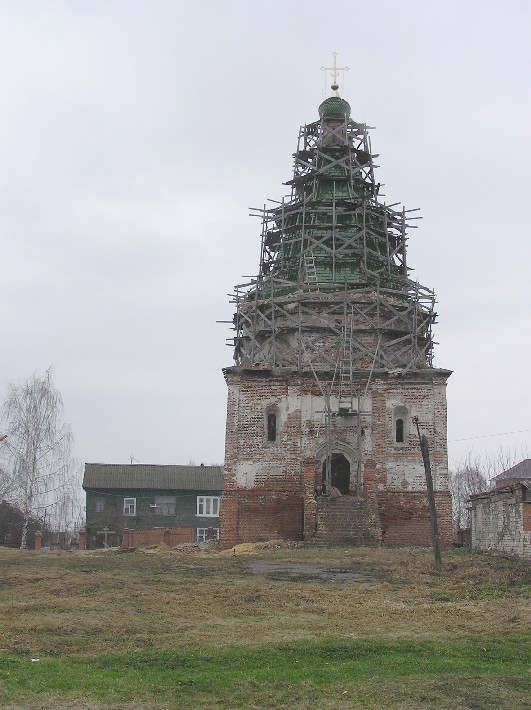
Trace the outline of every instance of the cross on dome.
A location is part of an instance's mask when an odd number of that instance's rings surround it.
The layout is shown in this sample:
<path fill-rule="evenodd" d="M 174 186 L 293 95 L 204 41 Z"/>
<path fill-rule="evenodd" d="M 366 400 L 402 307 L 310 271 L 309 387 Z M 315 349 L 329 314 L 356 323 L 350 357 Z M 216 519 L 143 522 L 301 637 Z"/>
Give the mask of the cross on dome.
<path fill-rule="evenodd" d="M 331 88 L 334 93 L 334 95 L 338 96 L 338 90 L 339 86 L 337 82 L 338 73 L 341 71 L 348 71 L 350 67 L 346 66 L 342 67 L 337 67 L 336 61 L 337 53 L 333 52 L 333 67 L 321 67 L 321 71 L 330 72 L 332 79 L 332 83 Z"/>

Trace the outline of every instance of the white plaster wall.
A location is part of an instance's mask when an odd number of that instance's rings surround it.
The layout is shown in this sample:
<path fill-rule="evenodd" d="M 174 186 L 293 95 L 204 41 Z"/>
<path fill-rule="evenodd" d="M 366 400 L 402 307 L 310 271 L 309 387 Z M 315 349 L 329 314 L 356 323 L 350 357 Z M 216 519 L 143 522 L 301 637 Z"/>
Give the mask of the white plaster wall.
<path fill-rule="evenodd" d="M 426 482 L 424 466 L 422 461 L 415 463 L 390 461 L 386 464 L 387 482 L 387 488 L 392 488 L 411 491 L 419 491 L 426 490 Z M 434 482 L 434 490 L 441 490 L 436 473 L 432 465 L 432 474 Z M 419 458 L 421 455 L 419 450 Z"/>
<path fill-rule="evenodd" d="M 516 501 L 515 497 L 502 497 L 492 498 L 475 500 L 471 518 L 471 537 L 473 549 L 494 550 L 508 554 L 514 554 L 531 559 L 531 532 L 523 530 L 523 504 Z"/>
<path fill-rule="evenodd" d="M 237 462 L 235 466 L 235 481 L 237 486 L 243 488 L 251 488 L 259 483 L 259 479 L 265 476 L 269 479 L 277 479 L 282 480 L 285 476 L 285 472 L 281 466 L 254 461 L 244 461 L 242 462 Z"/>

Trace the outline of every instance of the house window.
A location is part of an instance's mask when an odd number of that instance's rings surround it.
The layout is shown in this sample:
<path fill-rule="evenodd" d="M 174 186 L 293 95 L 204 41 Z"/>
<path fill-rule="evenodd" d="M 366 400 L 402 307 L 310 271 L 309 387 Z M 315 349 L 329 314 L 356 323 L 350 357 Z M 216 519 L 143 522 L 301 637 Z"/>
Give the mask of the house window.
<path fill-rule="evenodd" d="M 267 415 L 267 440 L 271 442 L 275 442 L 277 437 L 277 416 L 275 412 L 269 412 Z"/>
<path fill-rule="evenodd" d="M 124 516 L 136 516 L 136 498 L 124 498 L 124 505 L 123 512 Z"/>
<path fill-rule="evenodd" d="M 175 496 L 155 496 L 155 504 L 154 511 L 155 515 L 164 516 L 174 516 L 176 509 L 176 500 Z"/>
<path fill-rule="evenodd" d="M 215 540 L 219 540 L 219 528 L 210 528 L 211 534 L 209 539 L 209 528 L 197 528 L 197 542 L 204 542 L 210 539 Z"/>
<path fill-rule="evenodd" d="M 219 517 L 219 502 L 220 498 L 215 496 L 197 496 L 197 516 L 214 517 Z"/>
<path fill-rule="evenodd" d="M 95 500 L 95 512 L 99 513 L 103 511 L 105 507 L 105 498 L 103 497 L 97 497 Z"/>

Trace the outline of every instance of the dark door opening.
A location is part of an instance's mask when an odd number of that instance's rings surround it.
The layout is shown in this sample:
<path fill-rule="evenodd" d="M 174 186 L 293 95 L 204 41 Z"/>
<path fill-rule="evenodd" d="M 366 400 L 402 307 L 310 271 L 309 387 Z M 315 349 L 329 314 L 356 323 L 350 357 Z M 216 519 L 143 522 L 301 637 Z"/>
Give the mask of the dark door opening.
<path fill-rule="evenodd" d="M 348 495 L 350 491 L 350 463 L 346 457 L 340 453 L 333 453 L 331 459 L 331 485 L 339 491 L 343 495 Z M 324 460 L 322 468 L 322 474 L 323 490 L 325 490 L 326 478 L 326 460 Z"/>

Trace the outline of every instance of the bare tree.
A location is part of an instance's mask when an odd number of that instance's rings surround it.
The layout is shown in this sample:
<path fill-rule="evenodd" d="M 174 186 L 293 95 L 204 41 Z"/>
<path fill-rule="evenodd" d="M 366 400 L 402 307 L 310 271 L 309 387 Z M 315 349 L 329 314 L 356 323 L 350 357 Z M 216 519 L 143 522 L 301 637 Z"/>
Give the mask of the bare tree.
<path fill-rule="evenodd" d="M 19 506 L 24 515 L 21 549 L 27 546 L 28 525 L 32 519 L 47 519 L 51 526 L 64 525 L 70 513 L 74 513 L 79 483 L 77 468 L 70 454 L 72 439 L 70 427 L 62 422 L 61 417 L 63 405 L 61 396 L 53 381 L 52 373 L 49 369 L 42 377 L 37 374 L 21 385 L 11 384 L 1 415 L 5 438 L 0 444 L 5 459 L 4 474 L 0 483 L 4 490 L 4 495 Z"/>
<path fill-rule="evenodd" d="M 449 486 L 452 499 L 453 522 L 456 529 L 462 529 L 470 527 L 470 512 L 468 508 L 468 500 L 472 494 L 488 490 L 489 486 L 489 481 L 487 477 L 480 469 L 476 461 L 473 462 L 468 458 L 454 469 L 449 471 Z"/>
<path fill-rule="evenodd" d="M 489 490 L 492 478 L 513 466 L 524 458 L 528 457 L 529 453 L 526 449 L 517 450 L 500 447 L 495 453 L 483 454 L 475 454 L 470 452 L 461 460 L 457 462 L 449 472 L 449 487 L 452 498 L 453 516 L 453 522 L 456 529 L 462 529 L 470 526 L 470 512 L 468 506 L 468 501 L 471 495 Z"/>

